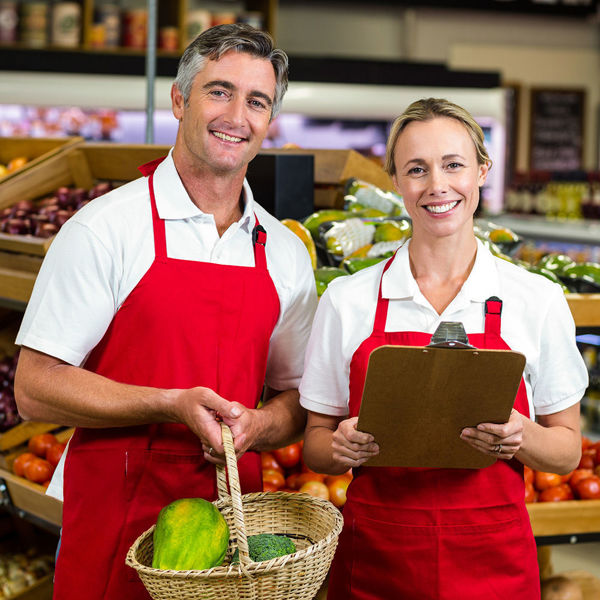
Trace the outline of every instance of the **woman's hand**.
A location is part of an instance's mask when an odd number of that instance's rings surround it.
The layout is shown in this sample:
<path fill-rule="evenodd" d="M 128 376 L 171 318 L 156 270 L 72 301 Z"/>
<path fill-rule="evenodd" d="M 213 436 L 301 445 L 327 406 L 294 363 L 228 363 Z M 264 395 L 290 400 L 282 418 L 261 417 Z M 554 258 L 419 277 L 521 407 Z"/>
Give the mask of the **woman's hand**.
<path fill-rule="evenodd" d="M 501 459 L 508 460 L 512 459 L 519 450 L 523 442 L 524 417 L 513 408 L 508 422 L 502 424 L 484 423 L 479 424 L 476 428 L 469 427 L 462 430 L 460 437 L 467 443 L 482 453 L 494 456 Z"/>
<path fill-rule="evenodd" d="M 359 467 L 370 458 L 379 454 L 379 448 L 371 434 L 357 431 L 356 426 L 359 417 L 353 417 L 340 422 L 332 437 L 332 447 L 333 459 L 340 464 L 344 465 L 348 468 Z"/>

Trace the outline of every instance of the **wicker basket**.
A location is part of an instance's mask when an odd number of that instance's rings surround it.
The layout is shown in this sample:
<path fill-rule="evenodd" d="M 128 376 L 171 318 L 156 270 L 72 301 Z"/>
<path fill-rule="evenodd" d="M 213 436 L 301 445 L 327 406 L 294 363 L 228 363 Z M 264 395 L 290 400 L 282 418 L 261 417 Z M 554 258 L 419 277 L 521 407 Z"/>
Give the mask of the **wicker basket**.
<path fill-rule="evenodd" d="M 225 467 L 217 466 L 217 480 L 219 499 L 214 503 L 223 515 L 230 528 L 229 547 L 224 565 L 205 570 L 187 571 L 160 570 L 152 568 L 154 526 L 142 534 L 129 549 L 125 563 L 135 569 L 153 600 L 308 600 L 315 597 L 328 572 L 343 524 L 341 513 L 330 502 L 300 493 L 270 492 L 241 495 L 233 441 L 229 428 L 223 424 L 223 438 L 231 496 L 228 491 Z M 294 540 L 298 552 L 263 562 L 251 562 L 248 553 L 247 536 L 260 533 L 284 534 Z M 229 564 L 230 559 L 237 546 L 241 563 Z"/>

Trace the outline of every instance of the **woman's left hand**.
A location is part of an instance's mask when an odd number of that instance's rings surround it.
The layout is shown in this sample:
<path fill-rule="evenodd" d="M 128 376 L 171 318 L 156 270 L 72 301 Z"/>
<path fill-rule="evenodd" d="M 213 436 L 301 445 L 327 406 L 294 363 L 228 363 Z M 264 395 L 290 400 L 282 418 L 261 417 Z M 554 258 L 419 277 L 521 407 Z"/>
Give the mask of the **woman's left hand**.
<path fill-rule="evenodd" d="M 485 454 L 491 455 L 501 459 L 508 460 L 514 457 L 521 447 L 523 440 L 523 431 L 524 427 L 523 422 L 524 417 L 513 408 L 508 422 L 502 424 L 484 423 L 479 424 L 476 428 L 469 427 L 462 430 L 460 438 L 479 451 Z"/>

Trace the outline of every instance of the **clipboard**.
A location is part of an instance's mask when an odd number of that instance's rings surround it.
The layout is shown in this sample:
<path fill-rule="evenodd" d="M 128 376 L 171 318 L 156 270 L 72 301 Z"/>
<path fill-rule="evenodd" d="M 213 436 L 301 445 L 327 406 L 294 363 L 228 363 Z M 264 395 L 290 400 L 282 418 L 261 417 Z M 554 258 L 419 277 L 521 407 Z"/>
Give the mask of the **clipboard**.
<path fill-rule="evenodd" d="M 525 363 L 525 355 L 509 350 L 477 349 L 463 345 L 456 348 L 399 346 L 386 345 L 375 349 L 370 355 L 357 426 L 357 430 L 371 433 L 380 447 L 380 453 L 366 462 L 364 466 L 443 468 L 483 468 L 491 465 L 498 459 L 475 450 L 460 438 L 462 428 L 484 422 L 503 423 L 508 421 L 520 383 Z"/>

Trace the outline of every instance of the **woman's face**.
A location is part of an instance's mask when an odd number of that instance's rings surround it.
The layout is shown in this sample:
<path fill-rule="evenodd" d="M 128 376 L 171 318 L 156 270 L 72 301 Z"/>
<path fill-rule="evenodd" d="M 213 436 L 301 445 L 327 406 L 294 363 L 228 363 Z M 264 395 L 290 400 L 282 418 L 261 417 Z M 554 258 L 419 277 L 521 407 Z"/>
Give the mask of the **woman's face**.
<path fill-rule="evenodd" d="M 426 121 L 414 121 L 408 124 L 398 138 L 394 153 L 396 172 L 393 178 L 397 190 L 403 197 L 406 209 L 413 220 L 413 233 L 442 237 L 465 233 L 472 235 L 472 218 L 478 204 L 479 188 L 485 181 L 489 166 L 478 164 L 475 145 L 464 125 L 456 119 L 445 117 L 437 117 Z"/>

